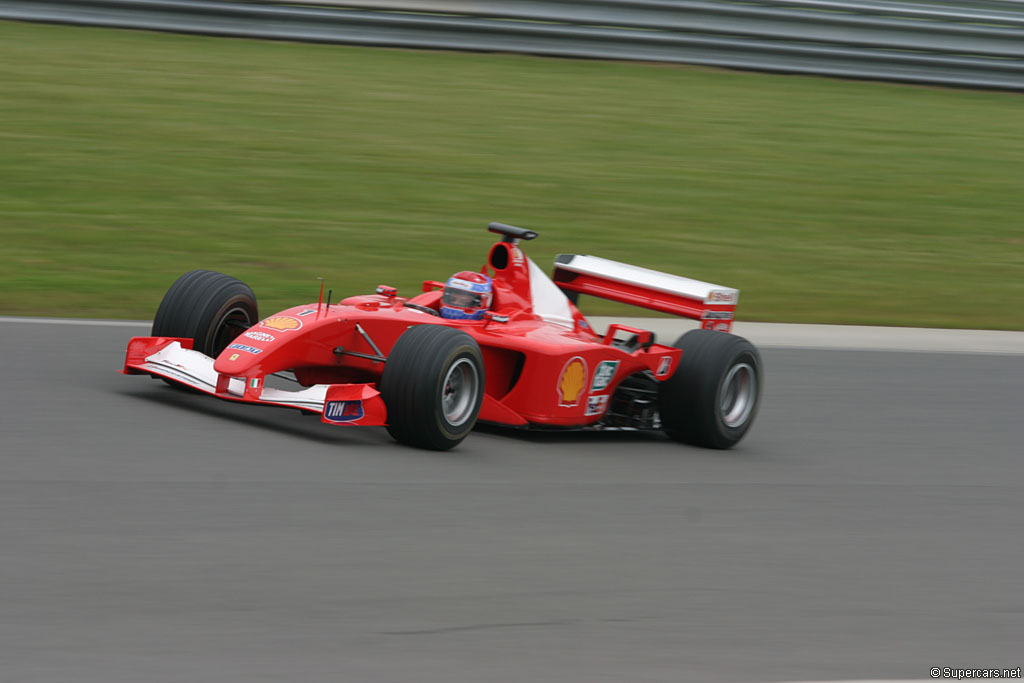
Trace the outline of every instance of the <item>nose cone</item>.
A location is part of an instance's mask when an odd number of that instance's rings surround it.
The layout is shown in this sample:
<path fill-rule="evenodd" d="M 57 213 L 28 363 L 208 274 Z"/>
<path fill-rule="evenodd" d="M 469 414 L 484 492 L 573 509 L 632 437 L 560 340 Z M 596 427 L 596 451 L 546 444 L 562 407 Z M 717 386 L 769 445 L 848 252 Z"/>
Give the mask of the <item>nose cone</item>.
<path fill-rule="evenodd" d="M 244 335 L 239 337 L 222 352 L 215 361 L 214 370 L 219 373 L 234 376 L 241 376 L 246 374 L 248 370 L 258 363 L 261 356 L 264 352 L 263 343 L 245 338 Z"/>
<path fill-rule="evenodd" d="M 259 374 L 260 366 L 266 366 L 269 355 L 289 341 L 293 340 L 304 334 L 308 329 L 314 309 L 310 308 L 296 307 L 262 320 L 236 338 L 220 354 L 214 364 L 215 372 L 236 377 Z"/>

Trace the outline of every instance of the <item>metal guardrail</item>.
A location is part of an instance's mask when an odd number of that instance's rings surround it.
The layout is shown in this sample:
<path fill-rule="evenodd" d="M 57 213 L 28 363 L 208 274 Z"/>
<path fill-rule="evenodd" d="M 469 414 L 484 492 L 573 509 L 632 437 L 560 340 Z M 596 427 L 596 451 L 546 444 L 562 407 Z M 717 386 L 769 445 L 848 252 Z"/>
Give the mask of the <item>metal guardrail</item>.
<path fill-rule="evenodd" d="M 749 0 L 739 3 L 710 0 L 322 0 L 314 6 L 294 0 L 271 2 L 236 2 L 213 0 L 0 0 L 0 18 L 6 19 L 262 38 L 384 46 L 523 53 L 554 56 L 667 62 L 785 73 L 795 73 L 979 88 L 1024 90 L 1024 0 L 984 0 L 960 5 L 888 0 Z"/>

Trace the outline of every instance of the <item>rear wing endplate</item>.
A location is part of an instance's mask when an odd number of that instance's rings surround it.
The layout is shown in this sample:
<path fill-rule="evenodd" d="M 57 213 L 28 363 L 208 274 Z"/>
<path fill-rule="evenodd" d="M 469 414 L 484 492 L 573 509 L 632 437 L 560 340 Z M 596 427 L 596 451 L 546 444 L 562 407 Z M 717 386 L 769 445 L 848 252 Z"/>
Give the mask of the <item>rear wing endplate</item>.
<path fill-rule="evenodd" d="M 559 254 L 555 259 L 553 280 L 563 291 L 580 293 L 698 320 L 703 328 L 730 332 L 740 290 L 587 255 Z"/>

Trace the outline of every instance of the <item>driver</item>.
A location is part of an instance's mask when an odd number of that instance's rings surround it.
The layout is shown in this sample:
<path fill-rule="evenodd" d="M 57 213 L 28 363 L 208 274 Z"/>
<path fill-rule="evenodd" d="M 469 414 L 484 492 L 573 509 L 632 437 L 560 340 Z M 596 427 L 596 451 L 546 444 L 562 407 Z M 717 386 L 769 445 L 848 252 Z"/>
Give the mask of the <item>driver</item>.
<path fill-rule="evenodd" d="M 460 271 L 449 278 L 443 291 L 440 309 L 441 317 L 448 319 L 459 319 L 478 320 L 482 318 L 491 305 L 493 298 L 493 291 L 491 278 L 483 274 L 469 271 Z"/>

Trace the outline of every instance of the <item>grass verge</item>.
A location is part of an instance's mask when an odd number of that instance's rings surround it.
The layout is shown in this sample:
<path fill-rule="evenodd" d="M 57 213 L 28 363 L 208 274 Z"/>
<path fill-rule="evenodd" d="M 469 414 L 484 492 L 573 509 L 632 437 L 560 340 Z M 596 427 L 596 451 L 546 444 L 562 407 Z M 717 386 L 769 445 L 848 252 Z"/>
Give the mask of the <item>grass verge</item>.
<path fill-rule="evenodd" d="M 165 290 L 182 271 L 202 267 L 228 272 L 253 285 L 265 313 L 315 297 L 318 275 L 325 276 L 336 298 L 387 283 L 409 292 L 422 280 L 481 265 L 491 240 L 482 230 L 490 219 L 522 225 L 542 234 L 526 249 L 545 268 L 557 252 L 589 253 L 741 288 L 741 320 L 1024 329 L 1024 192 L 1024 97 L 1019 95 L 622 63 L 297 44 L 0 22 L 0 314 L 150 318 Z M 626 309 L 594 300 L 586 311 L 611 314 Z"/>

